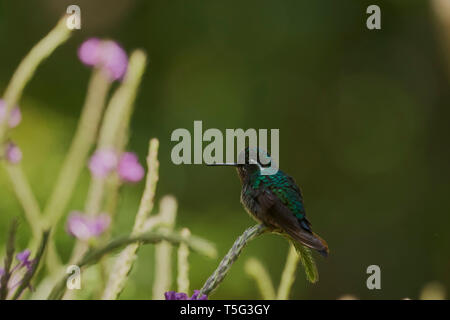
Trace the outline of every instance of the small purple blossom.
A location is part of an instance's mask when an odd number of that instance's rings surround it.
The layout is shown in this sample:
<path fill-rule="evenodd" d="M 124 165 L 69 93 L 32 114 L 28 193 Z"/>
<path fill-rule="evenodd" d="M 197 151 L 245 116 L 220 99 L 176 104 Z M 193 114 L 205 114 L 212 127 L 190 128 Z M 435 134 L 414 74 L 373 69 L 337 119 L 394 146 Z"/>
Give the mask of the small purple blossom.
<path fill-rule="evenodd" d="M 78 51 L 79 58 L 84 64 L 101 68 L 106 71 L 112 81 L 122 79 L 126 72 L 128 65 L 128 56 L 122 47 L 114 41 L 108 40 L 103 41 L 97 38 L 90 38 L 81 45 Z"/>
<path fill-rule="evenodd" d="M 16 259 L 20 261 L 22 266 L 25 266 L 29 269 L 31 269 L 33 261 L 29 259 L 31 252 L 29 249 L 25 249 L 24 251 L 20 252 L 16 255 Z"/>
<path fill-rule="evenodd" d="M 208 299 L 206 295 L 204 294 L 200 297 L 197 296 L 200 294 L 200 290 L 194 290 L 194 293 L 190 299 L 191 300 L 206 300 Z"/>
<path fill-rule="evenodd" d="M 123 181 L 128 182 L 134 183 L 139 182 L 143 178 L 145 174 L 145 170 L 139 162 L 137 155 L 133 153 L 129 152 L 124 152 L 120 158 L 118 166 L 118 172 L 119 176 Z"/>
<path fill-rule="evenodd" d="M 90 38 L 82 43 L 78 50 L 78 56 L 81 61 L 82 62 L 86 65 L 91 66 L 95 66 L 99 64 L 100 63 L 101 53 L 101 40 L 97 38 Z"/>
<path fill-rule="evenodd" d="M 105 213 L 100 214 L 97 216 L 88 216 L 77 211 L 73 211 L 70 215 L 67 222 L 67 232 L 73 236 L 81 240 L 88 240 L 91 238 L 100 236 L 105 230 L 109 227 L 111 220 L 109 215 Z"/>
<path fill-rule="evenodd" d="M 167 293 L 166 291 L 164 295 L 166 300 L 188 300 L 188 295 L 185 293 L 180 293 L 173 291 L 168 291 Z"/>
<path fill-rule="evenodd" d="M 10 292 L 13 289 L 17 287 L 22 283 L 25 273 L 31 270 L 33 266 L 35 260 L 33 259 L 30 260 L 31 251 L 28 249 L 26 249 L 16 254 L 16 258 L 18 262 L 9 272 L 9 277 L 7 286 Z M 0 268 L 0 278 L 5 275 L 5 269 Z M 0 285 L 1 288 L 1 282 Z"/>
<path fill-rule="evenodd" d="M 17 106 L 11 110 L 9 119 L 8 124 L 10 128 L 12 128 L 17 127 L 20 123 L 22 119 L 20 108 Z M 0 98 L 0 122 L 4 121 L 6 113 L 6 105 L 4 100 Z"/>
<path fill-rule="evenodd" d="M 199 290 L 194 290 L 194 294 L 189 298 L 187 294 L 185 293 L 180 293 L 173 291 L 171 291 L 165 292 L 165 299 L 168 300 L 207 300 L 207 296 L 204 294 L 199 298 L 198 296 L 200 292 Z"/>
<path fill-rule="evenodd" d="M 89 164 L 89 168 L 93 176 L 100 178 L 105 178 L 116 168 L 118 160 L 117 154 L 112 150 L 97 150 L 90 159 Z"/>
<path fill-rule="evenodd" d="M 12 164 L 16 164 L 20 162 L 22 159 L 22 152 L 18 146 L 11 142 L 10 142 L 6 145 L 6 149 L 5 156 L 8 162 Z"/>

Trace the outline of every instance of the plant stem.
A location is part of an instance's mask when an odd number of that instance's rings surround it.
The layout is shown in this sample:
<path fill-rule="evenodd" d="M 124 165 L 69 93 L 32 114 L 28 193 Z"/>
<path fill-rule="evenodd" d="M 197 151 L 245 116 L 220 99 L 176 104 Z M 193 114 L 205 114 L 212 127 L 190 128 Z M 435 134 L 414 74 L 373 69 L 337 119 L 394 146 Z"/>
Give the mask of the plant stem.
<path fill-rule="evenodd" d="M 188 259 L 189 255 L 189 250 L 188 246 L 183 243 L 181 243 L 178 249 L 177 258 L 178 271 L 177 280 L 177 286 L 178 292 L 183 292 L 189 294 L 189 263 Z M 183 228 L 179 234 L 184 237 L 188 238 L 191 234 L 188 228 Z"/>
<path fill-rule="evenodd" d="M 222 260 L 217 268 L 212 275 L 208 278 L 200 291 L 198 297 L 200 297 L 204 294 L 208 296 L 212 293 L 223 280 L 229 271 L 232 265 L 236 260 L 239 256 L 243 249 L 247 244 L 247 243 L 263 233 L 268 229 L 264 224 L 259 224 L 249 228 L 236 240 L 231 248 Z"/>
<path fill-rule="evenodd" d="M 117 88 L 107 106 L 99 133 L 97 149 L 108 149 L 117 150 L 118 146 L 122 146 L 122 136 L 123 128 L 128 128 L 132 109 L 139 85 L 146 66 L 146 56 L 142 51 L 136 50 L 131 55 L 129 61 L 128 69 L 124 79 L 120 86 Z M 92 177 L 86 201 L 85 213 L 93 216 L 97 215 L 102 207 L 105 193 L 106 180 Z M 86 242 L 77 241 L 71 256 L 70 261 L 75 261 L 87 251 L 88 247 Z"/>
<path fill-rule="evenodd" d="M 89 151 L 94 144 L 103 111 L 105 104 L 106 97 L 110 87 L 110 82 L 101 70 L 95 69 L 92 74 L 88 87 L 86 99 L 84 104 L 79 122 L 72 142 L 59 174 L 54 188 L 44 212 L 50 224 L 56 224 L 60 219 L 70 199 L 79 176 L 86 163 Z"/>
<path fill-rule="evenodd" d="M 100 133 L 98 143 L 99 147 L 106 148 L 113 148 L 117 147 L 117 143 L 121 143 L 123 140 L 123 136 L 122 136 L 128 127 L 132 113 L 134 102 L 146 65 L 146 56 L 144 52 L 140 50 L 135 50 L 130 56 L 128 68 L 127 72 L 123 81 L 112 97 L 105 113 L 101 132 Z"/>
<path fill-rule="evenodd" d="M 155 246 L 155 280 L 153 286 L 153 299 L 164 299 L 164 293 L 170 290 L 172 279 L 172 246 L 166 242 L 161 242 Z M 160 202 L 160 211 L 161 221 L 166 226 L 160 228 L 162 232 L 168 232 L 172 231 L 174 226 L 177 208 L 177 203 L 175 198 L 171 196 L 165 196 Z"/>
<path fill-rule="evenodd" d="M 275 290 L 271 280 L 270 276 L 267 271 L 261 263 L 260 261 L 255 258 L 249 258 L 245 265 L 245 269 L 248 275 L 252 277 L 255 280 L 263 298 L 267 300 L 271 300 L 275 299 L 276 293 L 275 295 Z"/>
<path fill-rule="evenodd" d="M 71 30 L 66 27 L 66 22 L 67 16 L 64 16 L 50 32 L 34 46 L 21 62 L 12 77 L 4 93 L 5 109 L 5 115 L 2 123 L 0 121 L 0 156 L 4 151 L 3 145 L 8 129 L 8 124 L 11 111 L 19 101 L 25 87 L 34 74 L 37 68 L 55 49 L 66 41 L 70 37 Z M 6 169 L 11 179 L 15 193 L 24 209 L 27 220 L 30 224 L 33 234 L 33 241 L 37 242 L 41 236 L 42 218 L 39 206 L 27 180 L 21 168 L 17 166 L 13 166 L 6 164 Z"/>
<path fill-rule="evenodd" d="M 141 233 L 146 219 L 148 215 L 152 210 L 154 205 L 154 198 L 158 176 L 159 164 L 157 157 L 159 143 L 157 139 L 152 139 L 149 144 L 149 150 L 147 158 L 147 164 L 148 170 L 144 192 L 142 196 L 132 233 L 134 235 Z M 119 296 L 125 286 L 126 280 L 136 258 L 136 253 L 139 247 L 139 243 L 133 243 L 124 249 L 117 258 L 109 277 L 105 290 L 102 297 L 103 300 L 114 300 Z"/>
<path fill-rule="evenodd" d="M 50 231 L 44 231 L 43 235 L 41 237 L 41 243 L 33 261 L 33 264 L 31 268 L 24 276 L 22 280 L 20 285 L 15 292 L 12 298 L 12 300 L 17 300 L 21 295 L 24 290 L 28 287 L 30 287 L 30 282 L 33 277 L 35 274 L 38 268 L 46 247 L 50 233 Z"/>
<path fill-rule="evenodd" d="M 191 250 L 205 255 L 210 257 L 215 254 L 215 248 L 208 241 L 192 236 L 188 238 L 184 237 L 177 233 L 149 232 L 136 236 L 116 238 L 107 244 L 99 248 L 89 251 L 75 264 L 81 268 L 88 266 L 96 262 L 105 255 L 114 251 L 121 247 L 135 243 L 148 244 L 154 244 L 163 241 L 167 241 L 172 244 L 177 245 L 184 242 Z M 66 282 L 69 276 L 66 274 L 55 286 L 48 298 L 51 299 L 61 299 L 66 288 Z"/>
<path fill-rule="evenodd" d="M 300 256 L 297 253 L 295 248 L 291 243 L 289 250 L 284 270 L 283 271 L 277 295 L 277 300 L 286 300 L 289 298 L 289 294 L 292 286 L 295 280 L 295 274 L 298 264 L 300 260 Z"/>
<path fill-rule="evenodd" d="M 44 212 L 44 216 L 48 226 L 56 226 L 63 215 L 68 203 L 70 200 L 79 177 L 87 159 L 89 151 L 94 144 L 103 111 L 107 94 L 110 87 L 110 82 L 100 69 L 95 69 L 92 74 L 88 87 L 87 94 L 78 125 L 75 134 L 68 152 L 58 176 L 54 188 Z M 56 270 L 61 264 L 56 251 L 53 236 L 50 234 L 48 253 L 46 259 L 47 266 L 52 270 Z"/>
<path fill-rule="evenodd" d="M 14 191 L 24 211 L 25 217 L 30 227 L 35 241 L 38 241 L 41 235 L 42 225 L 42 220 L 40 208 L 38 202 L 33 193 L 20 164 L 11 164 L 4 161 L 4 167 L 7 172 Z"/>
<path fill-rule="evenodd" d="M 0 123 L 0 145 L 2 145 L 8 128 L 7 124 L 8 124 L 11 111 L 18 102 L 26 85 L 34 74 L 39 64 L 49 56 L 55 49 L 69 38 L 71 30 L 66 27 L 66 15 L 58 23 L 51 32 L 36 44 L 21 62 L 12 77 L 4 93 L 5 111 L 4 121 Z"/>
<path fill-rule="evenodd" d="M 8 283 L 11 277 L 11 269 L 12 263 L 14 259 L 15 246 L 15 242 L 18 225 L 17 219 L 13 219 L 10 228 L 7 241 L 6 248 L 6 256 L 4 262 L 4 271 L 3 269 L 4 274 L 0 278 L 0 300 L 6 300 L 8 293 Z"/>

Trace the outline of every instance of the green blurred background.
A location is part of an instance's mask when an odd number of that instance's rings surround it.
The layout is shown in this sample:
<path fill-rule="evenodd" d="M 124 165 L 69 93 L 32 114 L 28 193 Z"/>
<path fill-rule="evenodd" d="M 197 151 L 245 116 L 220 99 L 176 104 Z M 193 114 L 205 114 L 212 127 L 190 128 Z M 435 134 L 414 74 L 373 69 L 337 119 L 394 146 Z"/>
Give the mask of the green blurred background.
<path fill-rule="evenodd" d="M 174 194 L 179 202 L 177 224 L 213 241 L 222 257 L 239 234 L 253 223 L 239 203 L 240 183 L 232 169 L 189 165 L 175 166 L 170 159 L 172 131 L 177 128 L 193 129 L 193 120 L 203 120 L 203 128 L 280 128 L 280 167 L 296 178 L 303 190 L 308 215 L 316 231 L 330 243 L 331 255 L 327 260 L 316 256 L 321 280 L 315 285 L 307 284 L 300 267 L 291 297 L 297 299 L 335 299 L 346 293 L 365 299 L 417 298 L 425 283 L 436 280 L 450 289 L 450 212 L 449 85 L 446 61 L 440 30 L 429 0 L 363 1 L 307 0 L 259 1 L 122 1 L 0 0 L 0 88 L 2 92 L 20 61 L 30 48 L 51 29 L 70 4 L 78 4 L 82 11 L 82 29 L 43 64 L 27 88 L 21 102 L 24 120 L 12 135 L 24 152 L 23 166 L 40 201 L 44 205 L 75 130 L 90 73 L 77 59 L 76 49 L 84 39 L 92 36 L 114 38 L 128 50 L 141 47 L 149 54 L 149 64 L 137 99 L 129 148 L 137 152 L 143 162 L 150 137 L 160 138 L 160 180 L 156 195 Z M 260 299 L 255 283 L 244 272 L 244 263 L 250 257 L 258 257 L 268 269 L 274 282 L 278 284 L 288 248 L 287 242 L 277 235 L 265 235 L 248 246 L 213 298 Z M 153 277 L 153 248 L 143 248 L 122 298 L 150 299 Z M 143 183 L 124 188 L 115 234 L 127 233 L 131 229 L 143 187 Z M 0 244 L 4 243 L 9 221 L 22 212 L 5 175 L 0 172 Z M 191 286 L 198 289 L 219 263 L 191 254 Z M 368 4 L 380 4 L 382 11 L 382 31 L 370 31 L 365 27 Z M 68 210 L 82 209 L 90 176 L 85 170 Z M 366 268 L 373 263 L 381 267 L 382 290 L 368 290 Z M 56 244 L 62 256 L 68 259 L 73 241 L 59 225 Z M 20 247 L 26 246 L 29 238 L 29 227 L 23 221 L 19 238 Z"/>

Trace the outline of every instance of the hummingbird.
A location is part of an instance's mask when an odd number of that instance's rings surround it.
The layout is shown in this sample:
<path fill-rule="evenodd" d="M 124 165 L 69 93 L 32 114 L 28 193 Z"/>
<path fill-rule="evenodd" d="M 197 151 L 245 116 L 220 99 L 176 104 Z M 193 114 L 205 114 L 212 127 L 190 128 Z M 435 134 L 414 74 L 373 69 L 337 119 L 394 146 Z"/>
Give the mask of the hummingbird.
<path fill-rule="evenodd" d="M 211 166 L 231 166 L 236 167 L 238 176 L 242 186 L 240 198 L 242 204 L 251 217 L 253 217 L 257 222 L 262 223 L 272 231 L 283 235 L 293 242 L 294 246 L 299 250 L 298 245 L 299 244 L 318 251 L 321 255 L 327 257 L 329 252 L 327 243 L 319 236 L 312 231 L 311 224 L 306 215 L 302 193 L 298 185 L 292 177 L 280 170 L 273 174 L 265 175 L 261 173 L 270 165 L 270 156 L 266 153 L 259 149 L 252 151 L 247 147 L 239 156 L 240 161 L 236 163 L 218 163 L 208 164 Z M 261 161 L 262 157 L 265 157 L 265 161 Z"/>

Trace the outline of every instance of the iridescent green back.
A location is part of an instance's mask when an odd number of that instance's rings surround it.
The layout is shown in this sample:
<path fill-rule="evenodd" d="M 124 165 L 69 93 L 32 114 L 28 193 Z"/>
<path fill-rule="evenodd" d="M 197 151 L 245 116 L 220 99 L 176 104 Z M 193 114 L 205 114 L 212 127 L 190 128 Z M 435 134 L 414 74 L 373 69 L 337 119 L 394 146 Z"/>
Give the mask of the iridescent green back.
<path fill-rule="evenodd" d="M 255 173 L 251 180 L 252 182 L 252 188 L 256 189 L 263 188 L 269 189 L 272 193 L 276 195 L 283 204 L 290 209 L 290 210 L 297 218 L 301 220 L 305 218 L 305 211 L 303 203 L 302 195 L 300 190 L 293 179 L 280 170 L 276 174 L 272 175 L 259 175 L 259 173 Z"/>

